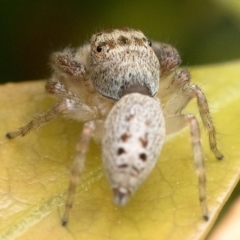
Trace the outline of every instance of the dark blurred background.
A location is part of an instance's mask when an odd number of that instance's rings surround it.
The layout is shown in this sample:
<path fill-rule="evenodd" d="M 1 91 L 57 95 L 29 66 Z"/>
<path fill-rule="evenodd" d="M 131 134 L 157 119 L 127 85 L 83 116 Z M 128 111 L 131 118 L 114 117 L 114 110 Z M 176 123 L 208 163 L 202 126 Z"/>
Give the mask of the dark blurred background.
<path fill-rule="evenodd" d="M 89 0 L 54 0 L 42 1 L 22 0 L 20 1 L 0 0 L 0 29 L 1 33 L 0 48 L 1 55 L 0 60 L 0 82 L 29 80 L 46 78 L 50 74 L 50 70 L 48 66 L 48 58 L 50 53 L 70 45 L 74 47 L 81 45 L 90 38 L 91 34 L 103 28 L 112 28 L 125 26 L 140 29 L 150 38 L 157 40 L 168 42 L 177 47 L 183 59 L 183 64 L 188 66 L 190 65 L 214 63 L 233 60 L 240 57 L 240 21 L 237 15 L 232 13 L 226 4 L 221 4 L 221 0 L 217 1 L 197 0 L 167 0 L 163 1 L 159 0 L 137 0 L 119 1 L 107 0 L 103 1 Z"/>

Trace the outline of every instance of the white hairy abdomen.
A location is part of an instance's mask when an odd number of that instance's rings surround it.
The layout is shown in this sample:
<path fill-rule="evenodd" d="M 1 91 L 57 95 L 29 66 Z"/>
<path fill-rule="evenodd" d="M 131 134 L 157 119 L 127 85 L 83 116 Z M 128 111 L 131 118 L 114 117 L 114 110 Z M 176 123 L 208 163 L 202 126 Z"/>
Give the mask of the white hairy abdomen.
<path fill-rule="evenodd" d="M 102 145 L 103 143 L 103 161 L 106 172 L 115 196 L 115 201 L 117 204 L 124 205 L 127 201 L 130 194 L 134 192 L 137 188 L 145 179 L 149 174 L 155 165 L 161 150 L 165 136 L 165 125 L 160 102 L 157 100 L 151 97 L 137 93 L 132 93 L 123 97 L 114 105 L 107 118 L 105 124 Z"/>

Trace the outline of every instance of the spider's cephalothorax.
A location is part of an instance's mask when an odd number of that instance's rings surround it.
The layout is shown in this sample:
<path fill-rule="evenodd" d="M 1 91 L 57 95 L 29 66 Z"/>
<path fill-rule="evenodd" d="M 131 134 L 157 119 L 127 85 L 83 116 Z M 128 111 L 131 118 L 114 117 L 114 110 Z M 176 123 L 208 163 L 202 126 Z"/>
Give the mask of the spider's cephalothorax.
<path fill-rule="evenodd" d="M 39 128 L 44 124 L 54 119 L 61 114 L 84 123 L 76 149 L 76 156 L 73 163 L 65 212 L 63 218 L 62 224 L 66 226 L 73 201 L 73 197 L 80 174 L 83 168 L 90 139 L 102 131 L 102 154 L 103 162 L 114 196 L 115 203 L 123 206 L 149 174 L 155 165 L 160 153 L 166 135 L 179 131 L 186 126 L 190 128 L 195 167 L 197 171 L 199 183 L 199 196 L 204 219 L 208 220 L 208 211 L 206 197 L 206 179 L 199 127 L 197 119 L 191 114 L 181 113 L 192 98 L 196 98 L 202 122 L 208 132 L 210 148 L 217 159 L 222 159 L 223 155 L 218 149 L 216 141 L 216 131 L 209 110 L 207 101 L 201 89 L 195 84 L 190 84 L 190 73 L 185 69 L 176 69 L 181 61 L 177 50 L 168 44 L 149 41 L 140 30 L 124 29 L 106 30 L 93 35 L 90 43 L 75 50 L 68 48 L 61 52 L 54 53 L 51 58 L 53 73 L 46 85 L 46 91 L 57 96 L 58 102 L 52 108 L 35 118 L 17 131 L 7 133 L 7 138 L 14 138 L 20 135 L 24 136 L 31 130 Z"/>
<path fill-rule="evenodd" d="M 110 30 L 101 32 L 93 35 L 91 39 L 90 66 L 90 73 L 93 84 L 96 90 L 103 95 L 115 100 L 119 100 L 124 94 L 132 92 L 139 92 L 148 95 L 153 96 L 157 93 L 159 86 L 159 62 L 151 46 L 151 42 L 146 38 L 142 32 L 129 29 L 118 29 L 116 30 Z"/>

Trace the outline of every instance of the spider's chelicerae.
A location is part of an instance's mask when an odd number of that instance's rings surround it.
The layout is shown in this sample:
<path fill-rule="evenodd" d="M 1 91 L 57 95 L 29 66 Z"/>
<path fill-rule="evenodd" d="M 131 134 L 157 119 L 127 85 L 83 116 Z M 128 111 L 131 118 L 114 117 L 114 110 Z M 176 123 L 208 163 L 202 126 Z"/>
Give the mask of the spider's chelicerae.
<path fill-rule="evenodd" d="M 102 136 L 102 157 L 105 170 L 114 194 L 114 200 L 116 204 L 125 205 L 131 195 L 147 177 L 155 165 L 160 153 L 166 135 L 176 132 L 188 125 L 190 129 L 192 146 L 195 166 L 199 182 L 199 196 L 204 219 L 208 220 L 208 210 L 206 200 L 206 180 L 203 155 L 198 120 L 191 114 L 181 114 L 183 110 L 192 98 L 196 98 L 202 121 L 209 134 L 209 145 L 217 160 L 224 157 L 217 148 L 215 127 L 211 118 L 207 101 L 201 89 L 195 84 L 190 84 L 190 73 L 185 69 L 176 69 L 180 63 L 180 58 L 177 50 L 168 44 L 149 41 L 141 31 L 126 28 L 102 31 L 92 36 L 90 43 L 76 49 L 68 49 L 52 54 L 51 61 L 53 72 L 51 77 L 46 84 L 46 91 L 58 97 L 58 103 L 46 112 L 35 118 L 17 131 L 7 133 L 8 139 L 26 135 L 29 131 L 35 129 L 56 118 L 59 114 L 84 122 L 82 131 L 76 147 L 76 156 L 73 163 L 65 211 L 62 221 L 63 226 L 67 224 L 70 210 L 73 203 L 73 197 L 84 163 L 90 139 L 94 136 L 96 128 L 103 129 Z"/>

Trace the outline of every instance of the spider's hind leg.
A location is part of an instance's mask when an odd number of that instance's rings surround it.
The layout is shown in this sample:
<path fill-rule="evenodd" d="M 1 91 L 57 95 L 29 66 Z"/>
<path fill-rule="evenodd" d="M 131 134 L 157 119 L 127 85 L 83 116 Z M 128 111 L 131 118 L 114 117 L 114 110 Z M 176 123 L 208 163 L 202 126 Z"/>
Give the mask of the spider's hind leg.
<path fill-rule="evenodd" d="M 207 221 L 209 217 L 208 214 L 208 210 L 206 196 L 207 198 L 206 187 L 206 176 L 204 164 L 204 156 L 201 143 L 201 139 L 199 125 L 197 120 L 196 117 L 191 114 L 180 114 L 182 115 L 178 115 L 166 118 L 166 128 L 167 134 L 171 134 L 180 130 L 186 126 L 188 125 L 190 129 L 191 139 L 193 154 L 195 168 L 198 178 L 199 196 L 199 200 L 201 205 L 203 217 Z"/>

